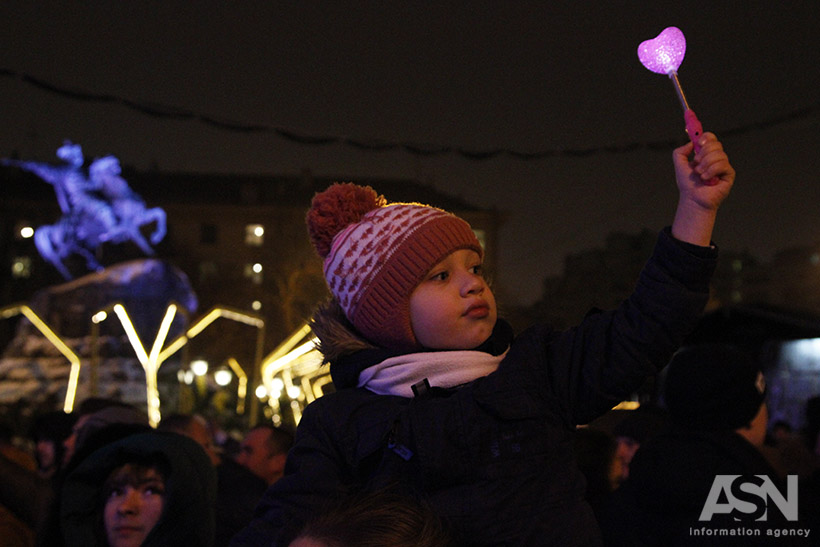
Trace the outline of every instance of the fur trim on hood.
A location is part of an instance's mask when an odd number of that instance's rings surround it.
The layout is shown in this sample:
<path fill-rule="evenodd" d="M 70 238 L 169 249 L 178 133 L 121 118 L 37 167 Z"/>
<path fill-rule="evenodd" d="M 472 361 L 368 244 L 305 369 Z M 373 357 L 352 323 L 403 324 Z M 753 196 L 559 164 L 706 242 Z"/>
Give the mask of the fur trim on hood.
<path fill-rule="evenodd" d="M 332 363 L 343 357 L 351 355 L 362 350 L 368 350 L 377 349 L 377 347 L 363 338 L 355 329 L 346 317 L 341 307 L 334 298 L 331 298 L 318 307 L 310 321 L 310 325 L 319 342 L 316 347 L 324 355 L 323 363 Z"/>

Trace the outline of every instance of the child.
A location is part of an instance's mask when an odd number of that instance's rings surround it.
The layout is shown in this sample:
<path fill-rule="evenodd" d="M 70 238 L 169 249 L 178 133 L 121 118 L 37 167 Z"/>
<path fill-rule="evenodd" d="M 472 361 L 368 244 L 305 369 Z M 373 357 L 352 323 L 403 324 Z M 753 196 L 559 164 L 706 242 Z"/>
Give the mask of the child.
<path fill-rule="evenodd" d="M 282 479 L 267 491 L 250 526 L 234 538 L 233 545 L 286 545 L 298 527 L 317 513 L 330 498 L 397 485 L 427 501 L 464 545 L 597 545 L 602 541 L 591 508 L 584 499 L 584 480 L 573 459 L 574 426 L 592 421 L 639 387 L 647 376 L 662 367 L 695 325 L 705 305 L 717 252 L 710 242 L 717 209 L 729 192 L 736 175 L 715 135 L 701 136 L 702 149 L 689 161 L 691 142 L 675 150 L 673 158 L 680 199 L 671 229 L 664 229 L 631 297 L 614 311 L 589 314 L 579 326 L 561 333 L 536 325 L 514 338 L 509 324 L 497 319 L 496 300 L 481 274 L 482 249 L 466 221 L 438 209 L 417 204 L 389 204 L 371 189 L 340 183 L 315 196 L 307 220 L 312 242 L 324 261 L 325 277 L 333 298 L 313 316 L 313 328 L 338 391 L 317 400 L 305 410 Z"/>

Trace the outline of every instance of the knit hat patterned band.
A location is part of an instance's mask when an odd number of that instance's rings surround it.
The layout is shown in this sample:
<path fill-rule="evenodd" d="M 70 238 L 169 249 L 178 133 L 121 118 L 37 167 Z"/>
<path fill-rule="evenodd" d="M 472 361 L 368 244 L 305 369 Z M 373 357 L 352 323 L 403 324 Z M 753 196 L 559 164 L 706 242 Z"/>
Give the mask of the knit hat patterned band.
<path fill-rule="evenodd" d="M 400 350 L 418 349 L 419 345 L 410 325 L 409 302 L 411 294 L 431 268 L 456 249 L 471 249 L 483 256 L 483 251 L 470 226 L 459 217 L 437 208 L 415 203 L 388 203 L 371 188 L 345 183 L 333 185 L 315 196 L 307 218 L 309 232 L 315 248 L 324 261 L 324 274 L 329 289 L 355 328 L 370 341 L 384 348 Z"/>

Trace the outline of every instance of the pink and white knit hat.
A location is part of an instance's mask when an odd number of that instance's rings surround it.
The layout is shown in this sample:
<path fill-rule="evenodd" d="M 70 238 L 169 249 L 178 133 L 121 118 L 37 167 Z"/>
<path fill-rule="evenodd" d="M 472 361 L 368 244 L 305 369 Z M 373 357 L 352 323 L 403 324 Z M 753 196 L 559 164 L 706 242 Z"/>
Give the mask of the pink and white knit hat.
<path fill-rule="evenodd" d="M 328 287 L 352 324 L 365 338 L 382 347 L 399 350 L 417 349 L 419 345 L 410 325 L 409 301 L 411 294 L 431 268 L 451 253 L 460 249 L 471 249 L 483 256 L 483 251 L 469 224 L 457 216 L 437 208 L 416 203 L 389 203 L 371 188 L 348 183 L 337 183 L 314 196 L 307 220 L 309 235 L 315 248 L 324 261 L 324 274 Z"/>

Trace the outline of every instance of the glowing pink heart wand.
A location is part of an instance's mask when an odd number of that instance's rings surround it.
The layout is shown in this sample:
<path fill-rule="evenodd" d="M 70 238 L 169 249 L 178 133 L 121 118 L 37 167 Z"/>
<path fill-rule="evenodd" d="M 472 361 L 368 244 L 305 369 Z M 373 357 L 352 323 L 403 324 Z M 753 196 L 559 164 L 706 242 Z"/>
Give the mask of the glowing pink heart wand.
<path fill-rule="evenodd" d="M 661 74 L 667 74 L 672 81 L 684 112 L 684 118 L 687 132 L 694 145 L 695 151 L 700 151 L 700 146 L 698 141 L 703 131 L 702 126 L 694 112 L 690 109 L 682 89 L 677 75 L 677 71 L 684 58 L 686 47 L 685 38 L 681 30 L 675 27 L 667 27 L 656 38 L 642 42 L 638 47 L 638 57 L 642 64 L 650 71 Z M 712 179 L 709 184 L 717 184 L 718 179 Z"/>

